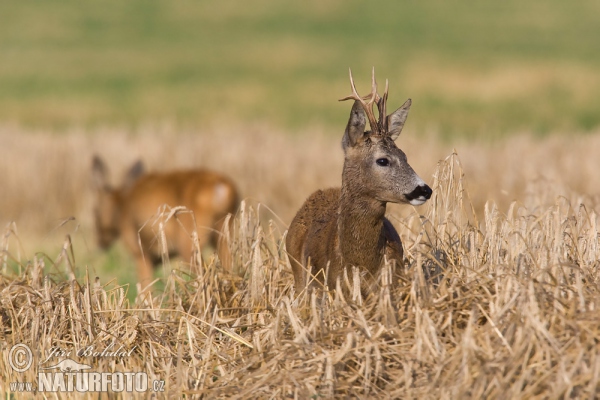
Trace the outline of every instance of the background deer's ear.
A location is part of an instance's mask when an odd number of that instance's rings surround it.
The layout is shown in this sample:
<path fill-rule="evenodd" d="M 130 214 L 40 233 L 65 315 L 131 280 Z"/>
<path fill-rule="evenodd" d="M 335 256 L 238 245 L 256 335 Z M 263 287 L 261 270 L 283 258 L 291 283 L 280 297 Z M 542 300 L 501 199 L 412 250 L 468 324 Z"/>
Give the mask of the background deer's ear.
<path fill-rule="evenodd" d="M 94 189 L 98 190 L 102 190 L 108 187 L 108 170 L 104 162 L 98 155 L 94 155 L 92 161 L 92 185 Z"/>
<path fill-rule="evenodd" d="M 350 117 L 348 122 L 342 142 L 343 148 L 351 147 L 355 146 L 364 135 L 365 131 L 366 121 L 365 113 L 360 102 L 359 101 L 355 101 L 351 111 Z"/>
<path fill-rule="evenodd" d="M 145 173 L 145 168 L 142 161 L 139 160 L 133 164 L 128 171 L 125 177 L 122 187 L 124 190 L 131 188 L 136 181 Z"/>
<path fill-rule="evenodd" d="M 402 106 L 387 117 L 388 131 L 391 139 L 395 141 L 399 136 L 402 130 L 408 115 L 409 110 L 411 105 L 411 99 L 408 99 Z"/>

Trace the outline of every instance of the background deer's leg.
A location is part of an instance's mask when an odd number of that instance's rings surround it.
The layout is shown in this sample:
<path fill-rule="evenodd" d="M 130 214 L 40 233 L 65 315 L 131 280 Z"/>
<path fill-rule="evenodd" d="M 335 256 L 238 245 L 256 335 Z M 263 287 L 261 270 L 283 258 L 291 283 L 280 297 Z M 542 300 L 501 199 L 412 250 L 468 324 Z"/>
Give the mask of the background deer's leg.
<path fill-rule="evenodd" d="M 194 272 L 197 272 L 198 264 L 196 256 L 201 254 L 202 249 L 205 245 L 208 239 L 209 230 L 206 225 L 206 221 L 194 219 L 199 217 L 198 213 L 194 215 L 187 213 L 178 215 L 177 223 L 171 226 L 173 234 L 175 238 L 176 247 L 176 251 L 184 263 L 189 264 Z M 197 241 L 194 240 L 194 231 L 197 236 Z"/>

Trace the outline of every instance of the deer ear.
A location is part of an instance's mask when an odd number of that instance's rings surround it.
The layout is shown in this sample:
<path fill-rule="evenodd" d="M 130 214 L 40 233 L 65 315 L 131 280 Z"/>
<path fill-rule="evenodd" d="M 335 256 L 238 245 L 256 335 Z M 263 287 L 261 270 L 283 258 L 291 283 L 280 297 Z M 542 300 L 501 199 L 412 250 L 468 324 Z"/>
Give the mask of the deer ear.
<path fill-rule="evenodd" d="M 389 135 L 394 142 L 399 136 L 402 130 L 408 115 L 409 110 L 411 105 L 411 99 L 408 99 L 402 106 L 387 117 L 387 122 Z"/>
<path fill-rule="evenodd" d="M 127 189 L 131 188 L 136 181 L 145 173 L 145 169 L 142 161 L 139 160 L 133 164 L 130 168 L 125 177 L 123 184 L 123 189 Z"/>
<path fill-rule="evenodd" d="M 94 155 L 92 161 L 92 186 L 97 190 L 102 190 L 108 186 L 108 170 L 104 162 L 98 155 Z"/>
<path fill-rule="evenodd" d="M 355 101 L 351 111 L 350 117 L 346 128 L 342 143 L 343 144 L 343 148 L 355 146 L 358 142 L 364 135 L 365 131 L 366 121 L 365 113 L 360 102 L 359 101 Z"/>

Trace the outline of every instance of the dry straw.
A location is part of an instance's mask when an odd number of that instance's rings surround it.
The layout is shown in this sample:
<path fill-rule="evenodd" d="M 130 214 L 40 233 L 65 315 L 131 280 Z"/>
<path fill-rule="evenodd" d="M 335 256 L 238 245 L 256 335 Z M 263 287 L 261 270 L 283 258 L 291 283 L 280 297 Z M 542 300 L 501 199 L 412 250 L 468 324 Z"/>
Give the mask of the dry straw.
<path fill-rule="evenodd" d="M 349 290 L 326 293 L 317 291 L 295 297 L 293 281 L 281 234 L 273 223 L 262 223 L 261 212 L 244 204 L 230 233 L 236 273 L 226 275 L 215 258 L 196 260 L 201 269 L 194 277 L 182 263 L 171 263 L 173 269 L 166 272 L 164 290 L 145 290 L 132 305 L 126 298 L 127 287 L 88 278 L 79 283 L 70 277 L 78 266 L 68 241 L 56 262 L 36 257 L 29 263 L 17 263 L 4 237 L 0 286 L 2 354 L 6 358 L 11 345 L 22 342 L 32 347 L 37 362 L 54 346 L 74 350 L 88 346 L 102 349 L 113 343 L 134 351 L 122 359 L 81 358 L 77 361 L 91 364 L 94 371 L 145 371 L 151 379 L 165 379 L 167 395 L 209 398 L 534 398 L 593 397 L 600 389 L 600 358 L 598 350 L 600 311 L 599 268 L 600 244 L 598 215 L 586 205 L 558 196 L 551 207 L 544 206 L 547 195 L 540 192 L 539 204 L 533 197 L 527 207 L 513 203 L 505 214 L 489 202 L 481 219 L 473 213 L 458 157 L 453 154 L 437 165 L 432 202 L 399 221 L 408 261 L 403 270 L 383 269 L 379 290 L 365 299 L 351 289 L 357 276 L 351 270 L 339 285 Z M 9 391 L 8 381 L 35 381 L 35 367 L 24 373 L 15 373 L 6 362 L 0 365 L 2 392 Z M 394 272 L 401 277 L 397 286 L 390 286 Z"/>
<path fill-rule="evenodd" d="M 260 202 L 274 210 L 284 223 L 278 226 L 285 228 L 308 195 L 315 190 L 340 185 L 343 157 L 339 144 L 344 130 L 326 132 L 318 128 L 292 134 L 265 126 L 234 126 L 194 129 L 165 124 L 154 124 L 137 128 L 101 127 L 56 133 L 0 124 L 0 140 L 3 152 L 0 160 L 0 227 L 16 221 L 26 254 L 42 249 L 56 251 L 56 238 L 77 231 L 73 236 L 74 243 L 85 239 L 86 250 L 94 248 L 93 227 L 93 192 L 91 182 L 91 165 L 93 153 L 101 155 L 110 166 L 111 180 L 114 184 L 120 183 L 124 174 L 136 160 L 141 159 L 150 171 L 167 171 L 184 168 L 208 168 L 229 176 L 238 184 L 241 194 L 253 204 Z M 398 140 L 398 144 L 408 156 L 411 165 L 429 185 L 437 162 L 457 148 L 464 171 L 469 180 L 469 195 L 479 217 L 483 218 L 485 203 L 492 198 L 504 212 L 513 200 L 520 200 L 533 212 L 540 213 L 554 202 L 556 195 L 584 196 L 582 202 L 600 212 L 600 177 L 597 160 L 600 153 L 600 132 L 588 135 L 567 133 L 545 138 L 534 138 L 530 135 L 516 135 L 491 142 L 485 141 L 485 136 L 468 141 L 457 138 L 450 143 L 431 137 L 416 134 L 409 117 L 407 131 Z M 405 215 L 409 207 L 390 207 L 394 214 Z"/>

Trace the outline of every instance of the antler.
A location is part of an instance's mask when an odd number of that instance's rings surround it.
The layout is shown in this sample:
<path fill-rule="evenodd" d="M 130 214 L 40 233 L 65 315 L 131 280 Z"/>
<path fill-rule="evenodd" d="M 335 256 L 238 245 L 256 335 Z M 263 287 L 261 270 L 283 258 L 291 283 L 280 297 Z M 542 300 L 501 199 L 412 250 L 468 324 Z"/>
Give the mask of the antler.
<path fill-rule="evenodd" d="M 379 126 L 380 132 L 386 132 L 388 131 L 386 111 L 386 107 L 388 95 L 389 83 L 386 78 L 386 82 L 385 91 L 382 98 L 377 94 L 376 98 L 376 102 L 379 113 Z"/>
<path fill-rule="evenodd" d="M 381 119 L 381 114 L 380 99 L 377 93 L 377 86 L 375 77 L 374 66 L 372 72 L 372 87 L 370 95 L 362 97 L 357 92 L 353 79 L 351 69 L 349 69 L 350 81 L 353 94 L 338 100 L 343 101 L 352 99 L 360 102 L 368 118 L 373 133 L 379 133 L 381 129 L 373 113 L 373 105 L 376 101 L 380 112 L 380 121 Z M 386 82 L 386 91 L 384 95 L 384 110 L 385 110 L 385 100 L 387 100 L 387 80 Z M 383 120 L 386 120 L 384 111 L 384 117 Z M 370 98 L 368 102 L 364 101 Z"/>

